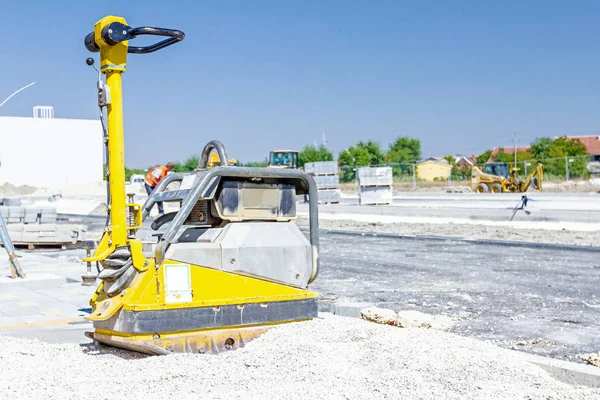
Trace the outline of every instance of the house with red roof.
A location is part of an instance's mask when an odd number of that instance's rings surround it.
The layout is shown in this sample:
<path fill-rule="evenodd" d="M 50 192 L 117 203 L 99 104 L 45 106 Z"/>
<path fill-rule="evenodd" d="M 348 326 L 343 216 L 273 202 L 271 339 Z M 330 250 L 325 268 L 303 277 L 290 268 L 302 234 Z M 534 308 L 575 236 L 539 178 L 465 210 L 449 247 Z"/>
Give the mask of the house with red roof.
<path fill-rule="evenodd" d="M 600 136 L 596 135 L 591 135 L 587 136 L 564 136 L 568 139 L 578 139 L 586 148 L 587 153 L 592 156 L 593 156 L 591 161 L 600 161 Z"/>

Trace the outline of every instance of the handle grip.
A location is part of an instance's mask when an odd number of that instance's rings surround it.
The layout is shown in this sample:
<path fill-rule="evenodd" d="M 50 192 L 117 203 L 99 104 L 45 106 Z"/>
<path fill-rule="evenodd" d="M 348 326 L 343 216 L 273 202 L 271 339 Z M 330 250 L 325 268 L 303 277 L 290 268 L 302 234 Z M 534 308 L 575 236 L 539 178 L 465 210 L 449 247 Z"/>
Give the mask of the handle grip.
<path fill-rule="evenodd" d="M 137 54 L 148 54 L 169 46 L 178 42 L 184 39 L 185 35 L 182 31 L 172 29 L 152 27 L 144 27 L 132 28 L 118 22 L 113 22 L 103 28 L 101 34 L 103 40 L 110 45 L 114 45 L 124 41 L 131 40 L 141 35 L 150 35 L 168 37 L 168 38 L 151 45 L 138 47 L 132 46 L 128 46 L 128 53 Z M 96 42 L 94 32 L 92 32 L 85 37 L 84 43 L 87 49 L 91 52 L 99 52 L 100 48 Z"/>

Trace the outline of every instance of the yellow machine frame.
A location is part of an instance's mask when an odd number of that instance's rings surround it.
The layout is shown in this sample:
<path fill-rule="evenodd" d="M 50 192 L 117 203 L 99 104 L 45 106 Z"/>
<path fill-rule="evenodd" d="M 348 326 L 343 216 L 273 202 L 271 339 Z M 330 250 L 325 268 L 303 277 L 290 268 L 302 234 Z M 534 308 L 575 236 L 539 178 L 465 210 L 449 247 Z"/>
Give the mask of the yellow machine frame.
<path fill-rule="evenodd" d="M 127 53 L 143 53 L 145 49 L 157 50 L 184 38 L 182 32 L 174 31 L 180 38 L 168 39 L 146 48 L 131 48 L 128 40 L 107 40 L 107 31 L 112 32 L 115 26 L 122 27 L 123 37 L 135 38 L 133 31 L 142 33 L 149 29 L 158 30 L 162 28 L 129 28 L 124 18 L 115 16 L 106 16 L 95 24 L 93 33 L 86 37 L 86 48 L 100 53 L 100 73 L 105 75 L 106 86 L 99 85 L 99 105 L 107 107 L 107 172 L 109 188 L 108 212 L 110 218 L 98 247 L 92 257 L 84 258 L 84 262 L 105 261 L 119 249 L 128 248 L 136 275 L 127 288 L 116 295 L 109 296 L 104 289 L 105 282 L 100 284 L 90 301 L 92 312 L 88 319 L 94 322 L 95 331 L 88 336 L 103 343 L 151 354 L 163 354 L 175 351 L 198 352 L 214 352 L 237 347 L 259 335 L 272 325 L 289 321 L 274 321 L 266 323 L 219 327 L 210 329 L 162 331 L 160 327 L 142 332 L 120 328 L 114 321 L 122 313 L 162 312 L 175 311 L 184 313 L 188 310 L 202 308 L 216 311 L 225 307 L 249 307 L 254 304 L 261 307 L 269 305 L 314 300 L 315 307 L 318 294 L 307 290 L 246 276 L 221 271 L 190 264 L 193 299 L 187 302 L 169 303 L 165 301 L 165 289 L 164 273 L 165 267 L 179 262 L 166 259 L 157 262 L 156 258 L 144 256 L 142 242 L 131 233 L 142 226 L 142 206 L 126 203 L 122 87 L 122 74 L 126 71 Z"/>

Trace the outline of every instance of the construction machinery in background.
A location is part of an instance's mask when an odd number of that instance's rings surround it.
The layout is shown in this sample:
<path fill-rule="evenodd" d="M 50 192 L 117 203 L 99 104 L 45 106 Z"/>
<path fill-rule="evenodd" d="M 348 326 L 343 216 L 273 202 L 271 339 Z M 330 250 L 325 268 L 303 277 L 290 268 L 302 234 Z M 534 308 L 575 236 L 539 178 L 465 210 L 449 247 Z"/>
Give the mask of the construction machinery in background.
<path fill-rule="evenodd" d="M 208 168 L 213 168 L 221 163 L 220 160 L 218 153 L 214 152 L 213 151 L 210 155 L 208 163 Z M 239 166 L 239 164 L 238 160 L 234 159 L 229 159 L 228 164 L 230 166 Z"/>
<path fill-rule="evenodd" d="M 269 153 L 268 167 L 273 168 L 294 169 L 298 169 L 298 151 L 290 150 L 274 150 Z"/>
<path fill-rule="evenodd" d="M 212 353 L 239 347 L 277 324 L 311 319 L 317 317 L 317 293 L 308 290 L 308 285 L 316 279 L 319 269 L 319 246 L 316 184 L 310 176 L 298 169 L 231 167 L 222 163 L 228 159 L 224 146 L 219 141 L 210 141 L 202 150 L 198 168 L 192 173 L 172 173 L 162 179 L 143 205 L 126 202 L 122 91 L 122 75 L 125 71 L 128 53 L 147 54 L 184 40 L 184 33 L 177 30 L 149 27 L 131 28 L 122 17 L 108 16 L 95 23 L 93 32 L 85 37 L 87 50 L 100 53 L 100 68 L 98 78 L 98 95 L 101 119 L 104 127 L 103 109 L 107 110 L 106 144 L 109 216 L 103 237 L 93 256 L 84 258 L 85 263 L 99 262 L 103 268 L 98 275 L 100 283 L 90 302 L 92 309 L 88 319 L 93 322 L 94 331 L 85 333 L 98 342 L 150 354 L 167 354 L 173 352 Z M 296 227 L 296 194 L 309 193 L 309 239 Z M 159 201 L 180 203 L 179 211 L 164 214 L 151 222 L 146 220 L 154 204 Z M 150 46 L 134 47 L 130 43 L 141 34 L 169 37 Z M 209 154 L 216 150 L 221 161 L 213 168 L 208 168 Z M 171 182 L 180 182 L 178 190 L 165 190 Z"/>
<path fill-rule="evenodd" d="M 543 170 L 543 164 L 537 163 L 536 167 L 522 180 L 519 179 L 518 174 L 519 169 L 508 163 L 494 162 L 490 162 L 483 165 L 483 172 L 478 166 L 473 166 L 471 186 L 472 190 L 478 193 L 526 192 L 532 184 L 536 190 L 542 190 Z"/>

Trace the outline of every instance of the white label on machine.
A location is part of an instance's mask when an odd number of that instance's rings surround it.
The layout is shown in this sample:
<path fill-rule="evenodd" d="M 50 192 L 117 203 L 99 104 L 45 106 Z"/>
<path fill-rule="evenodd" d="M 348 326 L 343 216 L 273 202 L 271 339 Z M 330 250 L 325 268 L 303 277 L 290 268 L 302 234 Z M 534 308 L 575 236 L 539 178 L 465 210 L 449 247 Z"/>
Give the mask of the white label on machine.
<path fill-rule="evenodd" d="M 196 176 L 196 174 L 191 174 L 193 175 L 188 175 L 184 176 L 181 183 L 179 188 L 180 190 L 189 189 L 193 186 Z"/>
<path fill-rule="evenodd" d="M 165 297 L 166 303 L 188 302 L 192 301 L 190 266 L 187 264 L 164 264 Z"/>

